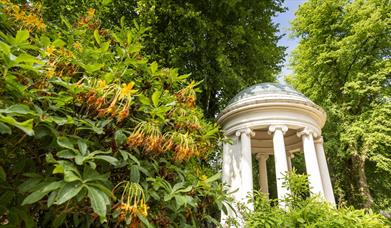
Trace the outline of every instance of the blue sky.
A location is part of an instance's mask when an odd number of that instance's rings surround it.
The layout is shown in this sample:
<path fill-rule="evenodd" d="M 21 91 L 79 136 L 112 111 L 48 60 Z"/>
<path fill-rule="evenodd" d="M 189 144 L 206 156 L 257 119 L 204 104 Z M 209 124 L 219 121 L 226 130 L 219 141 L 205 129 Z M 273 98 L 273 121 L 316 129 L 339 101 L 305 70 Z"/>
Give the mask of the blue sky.
<path fill-rule="evenodd" d="M 301 4 L 305 2 L 307 0 L 285 0 L 284 5 L 284 6 L 288 8 L 286 12 L 279 14 L 274 18 L 273 19 L 274 22 L 279 24 L 280 32 L 279 34 L 287 34 L 279 41 L 279 45 L 287 47 L 285 61 L 284 65 L 278 78 L 280 82 L 283 82 L 283 77 L 286 75 L 290 74 L 292 72 L 289 68 L 288 64 L 289 56 L 291 52 L 296 46 L 298 42 L 298 39 L 293 39 L 288 37 L 289 31 L 290 23 L 294 18 L 294 14 L 295 12 Z"/>

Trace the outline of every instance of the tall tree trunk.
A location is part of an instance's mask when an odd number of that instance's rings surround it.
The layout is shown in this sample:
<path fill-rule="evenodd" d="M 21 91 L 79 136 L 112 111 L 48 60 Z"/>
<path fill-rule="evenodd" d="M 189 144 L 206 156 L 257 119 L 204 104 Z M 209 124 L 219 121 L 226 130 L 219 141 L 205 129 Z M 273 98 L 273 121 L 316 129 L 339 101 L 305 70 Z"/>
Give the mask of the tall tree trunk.
<path fill-rule="evenodd" d="M 358 175 L 358 183 L 359 191 L 363 199 L 363 207 L 368 209 L 372 207 L 373 203 L 373 199 L 370 192 L 367 180 L 365 173 L 365 157 L 357 154 L 358 155 L 353 155 L 352 159 L 353 163 L 354 166 Z"/>

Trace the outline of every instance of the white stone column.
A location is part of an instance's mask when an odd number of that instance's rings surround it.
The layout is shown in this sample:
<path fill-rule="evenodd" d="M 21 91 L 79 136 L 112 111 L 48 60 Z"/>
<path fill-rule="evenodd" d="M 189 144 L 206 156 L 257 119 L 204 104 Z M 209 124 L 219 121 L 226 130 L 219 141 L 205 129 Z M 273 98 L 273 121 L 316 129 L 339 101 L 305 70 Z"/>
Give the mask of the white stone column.
<path fill-rule="evenodd" d="M 264 193 L 268 198 L 269 195 L 268 188 L 268 184 L 267 165 L 267 160 L 269 156 L 268 154 L 264 154 L 258 153 L 256 156 L 259 166 L 259 177 L 260 191 Z"/>
<path fill-rule="evenodd" d="M 231 171 L 230 169 L 230 165 L 232 161 L 232 150 L 230 150 L 230 145 L 227 143 L 223 143 L 223 161 L 222 168 L 223 173 L 222 178 L 223 184 L 229 185 L 231 184 L 230 175 Z"/>
<path fill-rule="evenodd" d="M 288 129 L 288 127 L 284 125 L 273 125 L 269 127 L 269 134 L 273 133 L 273 143 L 274 155 L 276 175 L 277 189 L 279 204 L 282 209 L 286 207 L 284 200 L 289 192 L 287 188 L 283 187 L 284 177 L 288 171 L 287 157 L 286 155 L 284 139 L 284 135 Z"/>
<path fill-rule="evenodd" d="M 320 172 L 326 200 L 334 207 L 336 206 L 335 199 L 331 182 L 328 167 L 323 145 L 323 138 L 322 136 L 316 140 L 315 141 L 315 145 Z"/>
<path fill-rule="evenodd" d="M 244 203 L 250 211 L 254 209 L 252 202 L 248 202 L 248 195 L 252 199 L 253 189 L 253 184 L 252 165 L 251 142 L 251 136 L 255 135 L 251 129 L 247 128 L 242 130 L 237 131 L 236 134 L 240 138 L 241 150 L 241 159 L 239 163 L 241 172 L 241 186 L 239 187 L 238 198 L 239 202 Z"/>
<path fill-rule="evenodd" d="M 324 194 L 322 181 L 319 166 L 317 157 L 313 138 L 314 138 L 315 132 L 307 128 L 305 128 L 305 129 L 297 133 L 297 136 L 302 138 L 304 152 L 306 168 L 307 173 L 309 181 L 310 191 L 311 189 L 311 194 L 315 194 L 319 195 L 324 198 L 325 196 Z"/>

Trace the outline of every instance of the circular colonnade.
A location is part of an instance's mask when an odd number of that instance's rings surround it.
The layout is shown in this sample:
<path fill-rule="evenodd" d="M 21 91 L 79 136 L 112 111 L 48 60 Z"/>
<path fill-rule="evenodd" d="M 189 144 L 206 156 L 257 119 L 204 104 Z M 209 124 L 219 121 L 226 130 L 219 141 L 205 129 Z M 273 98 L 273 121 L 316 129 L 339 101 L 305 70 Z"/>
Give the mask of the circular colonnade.
<path fill-rule="evenodd" d="M 253 205 L 247 202 L 247 196 L 252 194 L 253 188 L 252 157 L 255 156 L 259 165 L 259 181 L 261 191 L 268 194 L 268 179 L 266 162 L 269 157 L 274 155 L 277 191 L 280 207 L 285 208 L 283 200 L 289 192 L 283 185 L 283 176 L 293 168 L 291 160 L 297 153 L 304 152 L 306 171 L 309 178 L 309 185 L 312 194 L 316 194 L 334 206 L 335 201 L 324 151 L 321 130 L 327 120 L 325 111 L 306 97 L 289 86 L 275 83 L 262 83 L 250 87 L 242 91 L 233 98 L 217 118 L 218 123 L 222 126 L 225 133 L 232 141 L 223 145 L 223 182 L 229 188 L 227 192 L 233 192 L 232 196 L 235 201 L 244 203 L 252 211 Z M 241 218 L 229 210 L 228 215 L 222 214 L 222 224 L 227 216 Z"/>

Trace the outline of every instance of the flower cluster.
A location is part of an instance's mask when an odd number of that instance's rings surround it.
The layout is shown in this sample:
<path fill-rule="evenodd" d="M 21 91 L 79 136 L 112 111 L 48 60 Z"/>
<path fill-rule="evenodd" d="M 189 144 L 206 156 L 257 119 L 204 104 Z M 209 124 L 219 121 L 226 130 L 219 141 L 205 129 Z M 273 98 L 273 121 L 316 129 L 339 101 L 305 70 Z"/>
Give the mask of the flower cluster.
<path fill-rule="evenodd" d="M 2 12 L 14 19 L 16 22 L 20 23 L 22 27 L 27 29 L 30 31 L 32 31 L 36 29 L 40 31 L 44 31 L 46 28 L 46 26 L 42 18 L 42 17 L 37 14 L 40 10 L 40 5 L 32 5 L 31 3 L 27 3 L 23 6 L 24 10 L 18 5 L 14 4 L 8 0 L 0 0 L 0 3 L 2 7 Z"/>
<path fill-rule="evenodd" d="M 176 131 L 170 131 L 162 135 L 160 127 L 161 128 L 158 124 L 151 122 L 141 121 L 135 128 L 132 134 L 128 138 L 128 144 L 130 147 L 141 148 L 146 152 L 160 154 L 164 152 L 174 151 L 174 159 L 179 161 L 188 159 L 194 156 L 198 156 L 204 153 L 210 149 L 201 142 L 196 142 L 193 136 L 187 132 L 183 133 Z"/>
<path fill-rule="evenodd" d="M 124 121 L 129 115 L 130 108 L 133 101 L 133 96 L 138 92 L 134 89 L 134 82 L 130 82 L 127 84 L 118 85 L 113 83 L 107 84 L 105 80 L 98 80 L 91 82 L 92 81 L 83 84 L 89 84 L 89 91 L 86 93 L 81 95 L 82 100 L 88 104 L 89 108 L 88 110 L 97 113 L 98 117 L 107 117 L 116 118 L 118 122 Z"/>
<path fill-rule="evenodd" d="M 166 150 L 167 150 L 171 147 L 169 142 L 166 142 L 165 137 L 162 136 L 159 124 L 152 122 L 142 121 L 138 123 L 133 132 L 128 138 L 128 145 L 132 147 L 143 148 L 147 152 L 154 152 L 159 154 Z"/>
<path fill-rule="evenodd" d="M 188 86 L 182 89 L 175 93 L 176 98 L 179 103 L 181 103 L 185 104 L 189 107 L 195 107 L 196 103 L 196 92 L 194 89 L 194 87 L 198 84 L 193 81 L 188 85 Z"/>
<path fill-rule="evenodd" d="M 77 22 L 77 26 L 81 27 L 86 26 L 90 29 L 93 30 L 94 30 L 99 27 L 100 27 L 100 23 L 99 20 L 94 20 L 96 10 L 92 8 L 91 8 L 87 10 L 87 15 L 85 16 L 80 17 L 78 21 Z"/>
<path fill-rule="evenodd" d="M 124 188 L 123 189 L 120 201 L 115 205 L 113 206 L 114 212 L 113 216 L 117 219 L 117 224 L 124 222 L 132 227 L 138 227 L 140 221 L 138 217 L 140 216 L 147 217 L 148 213 L 149 206 L 145 202 L 145 196 L 142 187 L 137 183 L 127 181 L 123 181 L 116 186 L 113 191 L 115 191 L 120 188 Z"/>

